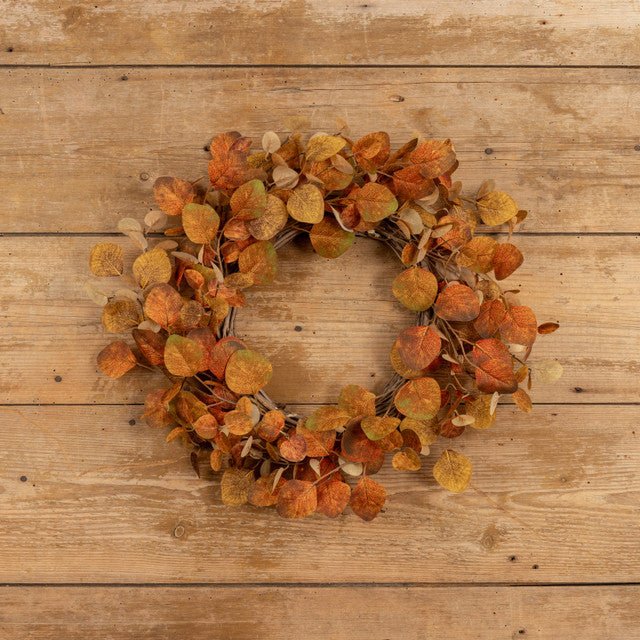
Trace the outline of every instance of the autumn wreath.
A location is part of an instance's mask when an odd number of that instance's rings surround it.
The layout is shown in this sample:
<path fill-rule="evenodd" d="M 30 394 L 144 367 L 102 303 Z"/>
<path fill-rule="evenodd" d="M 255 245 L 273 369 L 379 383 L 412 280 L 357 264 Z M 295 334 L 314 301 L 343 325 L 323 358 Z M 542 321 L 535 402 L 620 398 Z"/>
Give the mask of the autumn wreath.
<path fill-rule="evenodd" d="M 231 131 L 211 141 L 207 184 L 170 177 L 158 177 L 153 188 L 158 209 L 145 216 L 146 233 L 137 219 L 123 218 L 118 227 L 143 251 L 132 263 L 131 276 L 125 274 L 122 246 L 107 241 L 92 248 L 89 267 L 95 276 L 124 276 L 124 286 L 107 296 L 89 284 L 92 297 L 103 305 L 102 324 L 109 333 L 131 332 L 137 350 L 119 339 L 98 353 L 98 367 L 115 379 L 137 366 L 161 371 L 171 383 L 147 395 L 144 415 L 150 426 L 170 428 L 166 441 L 181 438 L 191 446 L 194 464 L 208 451 L 213 471 L 222 471 L 221 492 L 225 505 L 275 506 L 283 517 L 303 517 L 316 512 L 335 517 L 349 505 L 359 517 L 370 521 L 382 510 L 387 492 L 374 478 L 389 453 L 394 470 L 417 471 L 436 438 L 457 438 L 468 427 L 484 430 L 492 425 L 499 396 L 508 393 L 523 411 L 531 410 L 531 401 L 522 383 L 530 387 L 532 376 L 551 382 L 561 374 L 560 364 L 550 361 L 531 368 L 526 362 L 537 334 L 556 330 L 555 322 L 538 326 L 532 309 L 516 302 L 517 291 L 503 291 L 497 282 L 510 276 L 524 261 L 520 250 L 509 241 L 512 228 L 526 217 L 511 197 L 486 181 L 472 199 L 461 195 L 461 184 L 450 177 L 459 164 L 450 140 L 412 140 L 393 152 L 386 132 L 369 133 L 353 143 L 346 135 L 315 134 L 306 141 L 296 132 L 282 142 L 274 132 L 264 134 L 261 150 L 251 152 L 251 140 Z M 334 406 L 325 406 L 304 417 L 290 414 L 263 392 L 273 373 L 269 361 L 234 335 L 235 311 L 244 305 L 246 288 L 271 284 L 277 272 L 277 249 L 301 234 L 308 235 L 314 251 L 325 258 L 339 258 L 360 235 L 386 242 L 405 265 L 393 282 L 393 296 L 416 315 L 416 324 L 402 331 L 390 350 L 395 376 L 379 396 L 357 385 L 346 385 Z M 468 457 L 447 447 L 432 467 L 435 480 L 449 491 L 460 492 L 469 485 L 472 467 Z M 508 225 L 509 237 L 503 242 L 489 235 L 474 235 L 480 222 L 489 227 Z"/>

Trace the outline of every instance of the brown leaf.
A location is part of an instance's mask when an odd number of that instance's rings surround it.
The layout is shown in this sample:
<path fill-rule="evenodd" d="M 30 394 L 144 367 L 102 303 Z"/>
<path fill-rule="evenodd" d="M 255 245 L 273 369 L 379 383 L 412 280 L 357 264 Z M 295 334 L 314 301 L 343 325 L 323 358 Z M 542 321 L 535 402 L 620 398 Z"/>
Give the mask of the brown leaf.
<path fill-rule="evenodd" d="M 532 403 L 531 399 L 525 390 L 519 388 L 512 394 L 512 398 L 520 410 L 524 412 L 528 413 L 532 411 Z"/>
<path fill-rule="evenodd" d="M 369 173 L 375 173 L 385 163 L 389 156 L 390 152 L 390 141 L 389 136 L 386 132 L 380 131 L 367 134 L 355 142 L 352 147 L 352 151 L 358 164 Z"/>
<path fill-rule="evenodd" d="M 164 362 L 164 351 L 166 338 L 163 336 L 150 330 L 138 329 L 137 328 L 132 330 L 132 336 L 145 359 L 152 365 L 157 366 L 162 366 Z"/>
<path fill-rule="evenodd" d="M 365 475 L 358 482 L 356 486 L 352 491 L 349 503 L 354 513 L 364 520 L 369 521 L 373 520 L 381 511 L 386 501 L 386 491 L 383 486 Z"/>
<path fill-rule="evenodd" d="M 401 332 L 397 342 L 399 355 L 407 366 L 414 370 L 420 370 L 425 368 L 431 364 L 438 356 L 441 350 L 441 339 L 439 335 L 429 327 L 423 326 L 414 326 L 406 329 Z"/>
<path fill-rule="evenodd" d="M 160 284 L 153 287 L 149 292 L 145 300 L 144 306 L 144 310 L 146 317 L 155 322 L 165 329 L 168 329 L 178 321 L 183 303 L 183 299 L 180 295 L 174 288 L 167 284 Z"/>
<path fill-rule="evenodd" d="M 239 186 L 234 192 L 230 200 L 230 205 L 233 216 L 242 220 L 249 220 L 261 217 L 265 212 L 267 204 L 267 197 L 264 184 L 261 180 L 253 179 Z"/>
<path fill-rule="evenodd" d="M 528 346 L 533 344 L 537 335 L 537 321 L 533 312 L 529 307 L 521 305 L 512 307 L 508 310 L 500 327 L 500 335 L 506 342 Z"/>
<path fill-rule="evenodd" d="M 474 291 L 466 285 L 460 284 L 451 284 L 441 292 L 436 300 L 434 308 L 436 315 L 445 320 L 465 322 L 473 320 L 480 314 L 480 302 Z"/>
<path fill-rule="evenodd" d="M 299 425 L 295 432 L 302 437 L 306 443 L 306 456 L 316 458 L 320 458 L 328 456 L 332 453 L 336 438 L 336 430 L 324 431 L 313 431 L 308 429 L 303 425 Z"/>
<path fill-rule="evenodd" d="M 395 431 L 400 423 L 400 419 L 388 416 L 383 417 L 373 416 L 367 416 L 361 422 L 361 428 L 369 439 L 375 441 L 380 440 Z"/>
<path fill-rule="evenodd" d="M 299 462 L 303 460 L 307 454 L 307 446 L 306 439 L 302 436 L 294 432 L 292 435 L 286 435 L 280 438 L 278 442 L 278 450 L 283 458 L 291 462 Z"/>
<path fill-rule="evenodd" d="M 316 253 L 323 257 L 333 259 L 337 258 L 346 252 L 351 246 L 355 239 L 355 233 L 345 231 L 334 218 L 324 217 L 322 221 L 314 225 L 310 232 L 310 237 L 311 243 Z"/>
<path fill-rule="evenodd" d="M 234 336 L 228 336 L 218 341 L 211 351 L 209 364 L 210 369 L 219 380 L 223 380 L 225 372 L 229 359 L 234 352 L 247 348 L 244 342 Z"/>
<path fill-rule="evenodd" d="M 312 482 L 294 479 L 287 482 L 283 485 L 279 492 L 276 507 L 279 515 L 286 518 L 302 518 L 314 513 L 317 506 L 317 492 L 316 487 Z"/>
<path fill-rule="evenodd" d="M 339 152 L 345 146 L 346 142 L 343 137 L 327 135 L 319 133 L 311 137 L 307 145 L 305 152 L 305 157 L 308 162 L 319 162 L 327 159 Z"/>
<path fill-rule="evenodd" d="M 480 336 L 484 338 L 493 337 L 497 332 L 504 321 L 506 316 L 506 308 L 502 300 L 498 299 L 484 301 L 480 308 L 480 312 L 474 323 L 474 327 Z"/>
<path fill-rule="evenodd" d="M 257 218 L 251 219 L 246 222 L 246 226 L 251 235 L 258 240 L 270 240 L 278 234 L 285 226 L 288 219 L 288 215 L 286 207 L 283 201 L 273 194 L 267 194 L 266 206 L 263 214 Z"/>
<path fill-rule="evenodd" d="M 341 428 L 349 421 L 351 417 L 349 413 L 340 407 L 332 406 L 323 406 L 313 412 L 305 422 L 305 427 L 312 431 L 329 431 Z"/>
<path fill-rule="evenodd" d="M 116 341 L 111 343 L 101 350 L 97 357 L 97 364 L 101 371 L 106 375 L 112 378 L 119 378 L 136 366 L 137 362 L 135 356 L 128 345 L 123 341 Z"/>
<path fill-rule="evenodd" d="M 441 400 L 441 393 L 439 385 L 433 378 L 426 377 L 408 381 L 398 391 L 395 396 L 394 401 L 395 406 L 401 414 L 415 420 L 431 420 L 437 413 L 440 408 Z"/>
<path fill-rule="evenodd" d="M 508 277 L 520 267 L 524 260 L 523 254 L 515 245 L 508 243 L 497 244 L 492 260 L 494 273 L 497 280 L 502 280 Z"/>
<path fill-rule="evenodd" d="M 492 191 L 482 196 L 477 199 L 477 204 L 480 216 L 484 224 L 491 226 L 498 226 L 510 220 L 516 216 L 518 212 L 518 208 L 514 200 L 508 194 L 498 191 Z"/>
<path fill-rule="evenodd" d="M 351 489 L 349 485 L 342 481 L 333 479 L 327 482 L 321 483 L 317 488 L 317 511 L 328 517 L 334 518 L 342 514 L 349 502 L 351 494 Z"/>
<path fill-rule="evenodd" d="M 169 215 L 174 216 L 181 215 L 184 206 L 192 202 L 195 197 L 195 190 L 190 182 L 177 178 L 165 176 L 157 178 L 153 186 L 154 197 L 156 202 L 162 211 Z"/>
<path fill-rule="evenodd" d="M 454 167 L 456 160 L 456 155 L 450 140 L 436 140 L 430 139 L 422 142 L 418 146 L 410 155 L 411 162 L 420 166 L 425 177 L 434 178 L 441 176 L 447 173 Z"/>
<path fill-rule="evenodd" d="M 560 324 L 553 322 L 547 322 L 539 325 L 537 329 L 538 334 L 543 335 L 549 334 L 555 332 L 559 328 Z"/>

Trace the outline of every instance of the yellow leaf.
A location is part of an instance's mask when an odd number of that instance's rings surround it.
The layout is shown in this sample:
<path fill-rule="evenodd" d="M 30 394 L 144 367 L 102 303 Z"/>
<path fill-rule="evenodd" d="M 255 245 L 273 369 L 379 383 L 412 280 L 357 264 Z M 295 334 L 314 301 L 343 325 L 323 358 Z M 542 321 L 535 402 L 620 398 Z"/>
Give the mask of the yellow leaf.
<path fill-rule="evenodd" d="M 204 354 L 201 346 L 195 341 L 176 334 L 169 336 L 165 345 L 164 358 L 164 362 L 168 371 L 174 375 L 182 377 L 190 377 L 202 370 Z"/>
<path fill-rule="evenodd" d="M 253 470 L 230 468 L 224 471 L 221 480 L 221 496 L 224 504 L 230 506 L 240 506 L 247 503 L 249 490 L 254 481 Z"/>
<path fill-rule="evenodd" d="M 254 351 L 246 349 L 241 349 L 233 353 L 229 359 L 225 372 L 225 381 L 230 390 L 239 394 L 255 394 L 268 384 L 272 375 L 272 366 L 270 362 L 260 354 Z"/>
<path fill-rule="evenodd" d="M 166 252 L 161 249 L 152 249 L 152 250 L 142 254 L 134 261 L 132 269 L 134 277 L 139 286 L 143 289 L 150 285 L 170 282 L 172 272 L 172 267 L 171 262 Z"/>
<path fill-rule="evenodd" d="M 300 222 L 314 224 L 321 222 L 324 216 L 324 200 L 322 192 L 314 185 L 308 183 L 297 187 L 291 194 L 287 202 L 287 209 L 291 217 Z"/>
<path fill-rule="evenodd" d="M 208 205 L 201 205 L 192 203 L 185 206 L 183 210 L 182 219 L 183 227 L 188 238 L 193 242 L 197 244 L 206 244 L 214 240 L 218 231 L 220 220 L 218 215 L 214 209 Z"/>
<path fill-rule="evenodd" d="M 472 473 L 472 465 L 470 460 L 464 455 L 452 450 L 448 449 L 443 452 L 433 468 L 433 476 L 440 485 L 451 492 L 459 493 L 465 490 L 469 484 Z"/>
<path fill-rule="evenodd" d="M 431 307 L 436 298 L 438 291 L 438 287 L 437 280 L 433 273 L 421 267 L 413 267 L 400 273 L 394 280 L 392 286 L 393 295 L 407 308 L 415 312 L 423 311 Z"/>
<path fill-rule="evenodd" d="M 106 242 L 97 244 L 91 249 L 90 258 L 90 269 L 93 274 L 100 277 L 119 276 L 123 274 L 123 251 L 121 247 L 113 243 Z"/>
<path fill-rule="evenodd" d="M 338 136 L 333 136 L 322 134 L 316 134 L 309 139 L 305 153 L 305 157 L 308 162 L 318 162 L 326 160 L 340 151 L 345 146 L 346 142 L 344 139 Z"/>
<path fill-rule="evenodd" d="M 493 191 L 484 195 L 477 199 L 477 204 L 480 216 L 484 224 L 491 226 L 498 226 L 514 218 L 518 213 L 518 207 L 514 200 L 506 193 L 499 191 Z"/>

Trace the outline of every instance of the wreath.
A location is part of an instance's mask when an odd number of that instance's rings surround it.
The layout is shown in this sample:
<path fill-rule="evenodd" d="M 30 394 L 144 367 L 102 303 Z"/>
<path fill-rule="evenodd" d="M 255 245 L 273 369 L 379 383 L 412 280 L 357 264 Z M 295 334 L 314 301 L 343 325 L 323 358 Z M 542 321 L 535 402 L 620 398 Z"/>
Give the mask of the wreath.
<path fill-rule="evenodd" d="M 493 425 L 499 396 L 507 393 L 522 411 L 532 410 L 528 389 L 533 377 L 549 383 L 561 376 L 561 366 L 553 360 L 530 366 L 526 362 L 537 335 L 557 330 L 557 323 L 538 324 L 532 309 L 518 303 L 516 290 L 504 290 L 498 285 L 523 263 L 523 253 L 510 241 L 513 228 L 527 216 L 507 193 L 496 190 L 492 180 L 482 184 L 474 197 L 466 197 L 451 176 L 459 164 L 450 140 L 413 139 L 393 152 L 387 132 L 370 133 L 353 142 L 345 135 L 315 134 L 305 142 L 299 132 L 282 141 L 273 131 L 263 135 L 262 150 L 251 152 L 252 139 L 228 131 L 211 140 L 208 176 L 192 182 L 172 177 L 158 177 L 153 188 L 158 209 L 149 212 L 142 223 L 124 217 L 117 226 L 142 250 L 126 275 L 124 251 L 119 244 L 103 241 L 90 250 L 90 271 L 97 277 L 122 276 L 124 285 L 109 295 L 88 284 L 91 297 L 103 306 L 101 322 L 108 333 L 131 333 L 135 347 L 117 339 L 97 354 L 98 369 L 116 379 L 136 367 L 161 371 L 171 383 L 147 395 L 144 415 L 148 425 L 170 429 L 167 442 L 179 438 L 192 447 L 191 458 L 197 472 L 204 452 L 214 472 L 221 472 L 221 496 L 225 505 L 275 506 L 281 516 L 294 519 L 318 512 L 335 518 L 349 506 L 359 517 L 370 521 L 383 509 L 387 491 L 373 478 L 389 455 L 393 468 L 401 472 L 418 471 L 436 438 L 455 439 L 468 428 L 485 429 Z M 388 245 L 403 264 L 391 287 L 397 301 L 416 314 L 416 324 L 403 330 L 391 348 L 390 359 L 396 373 L 379 396 L 356 384 L 343 387 L 335 405 L 321 407 L 306 417 L 289 413 L 263 391 L 273 375 L 271 362 L 233 334 L 236 310 L 245 305 L 247 288 L 270 285 L 277 273 L 277 250 L 303 233 L 317 254 L 334 260 L 347 251 L 357 236 L 373 238 Z M 461 492 L 469 485 L 473 466 L 464 454 L 447 447 L 431 467 L 434 479 L 451 492 Z M 491 227 L 509 226 L 506 241 L 476 233 L 480 224 Z"/>

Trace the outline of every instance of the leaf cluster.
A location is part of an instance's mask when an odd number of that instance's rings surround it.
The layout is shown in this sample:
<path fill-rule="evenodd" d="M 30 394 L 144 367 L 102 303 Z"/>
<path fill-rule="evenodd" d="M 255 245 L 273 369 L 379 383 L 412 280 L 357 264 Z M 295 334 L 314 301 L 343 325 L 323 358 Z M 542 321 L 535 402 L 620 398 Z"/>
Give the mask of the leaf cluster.
<path fill-rule="evenodd" d="M 462 195 L 461 184 L 451 178 L 459 163 L 450 140 L 414 139 L 393 151 L 387 132 L 373 132 L 353 141 L 345 135 L 317 133 L 305 141 L 299 133 L 282 140 L 273 131 L 264 134 L 261 150 L 251 150 L 252 140 L 230 131 L 213 138 L 207 177 L 194 182 L 172 177 L 157 178 L 153 190 L 158 209 L 148 213 L 143 224 L 127 217 L 118 226 L 140 251 L 127 269 L 121 244 L 106 241 L 92 248 L 88 265 L 94 277 L 121 278 L 121 286 L 108 295 L 89 284 L 89 295 L 102 306 L 102 324 L 108 333 L 132 335 L 129 343 L 120 337 L 97 354 L 100 371 L 116 379 L 137 367 L 163 372 L 169 384 L 147 395 L 144 415 L 150 426 L 168 429 L 167 441 L 179 438 L 192 447 L 195 467 L 206 452 L 213 470 L 221 473 L 222 501 L 228 505 L 274 506 L 283 518 L 301 518 L 317 512 L 335 518 L 348 507 L 365 521 L 375 518 L 385 506 L 386 490 L 373 478 L 387 460 L 399 472 L 418 472 L 437 438 L 456 439 L 468 428 L 483 430 L 492 426 L 499 397 L 507 394 L 523 412 L 532 410 L 528 391 L 533 377 L 553 383 L 563 371 L 557 362 L 526 364 L 536 337 L 559 328 L 554 322 L 539 325 L 532 310 L 518 301 L 518 291 L 499 286 L 523 264 L 523 255 L 511 241 L 511 232 L 526 216 L 511 197 L 486 181 L 472 198 Z M 271 284 L 277 274 L 277 239 L 290 232 L 306 234 L 315 253 L 332 260 L 347 252 L 358 235 L 378 238 L 397 253 L 403 267 L 393 281 L 392 292 L 398 302 L 417 314 L 417 325 L 403 329 L 390 349 L 390 360 L 397 375 L 386 401 L 356 384 L 344 387 L 335 405 L 322 407 L 304 418 L 288 414 L 263 393 L 273 374 L 271 362 L 228 331 L 232 309 L 245 306 L 247 289 Z M 473 468 L 467 456 L 446 446 L 431 468 L 436 482 L 454 493 L 469 486 Z M 505 241 L 488 233 L 489 226 L 508 233 Z"/>

